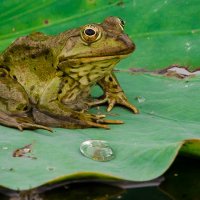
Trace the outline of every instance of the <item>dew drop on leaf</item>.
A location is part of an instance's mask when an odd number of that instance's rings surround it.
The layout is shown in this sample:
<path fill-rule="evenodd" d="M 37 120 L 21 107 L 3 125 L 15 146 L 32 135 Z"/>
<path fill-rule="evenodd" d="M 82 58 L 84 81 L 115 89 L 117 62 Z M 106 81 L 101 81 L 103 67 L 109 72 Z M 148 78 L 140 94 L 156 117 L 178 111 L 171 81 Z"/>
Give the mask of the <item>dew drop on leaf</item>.
<path fill-rule="evenodd" d="M 85 156 L 91 159 L 98 161 L 108 161 L 113 159 L 114 158 L 114 154 L 112 149 L 110 145 L 106 141 L 102 140 L 89 140 L 85 141 L 81 144 L 80 149 L 81 153 Z"/>
<path fill-rule="evenodd" d="M 141 103 L 145 102 L 146 99 L 145 98 L 141 96 L 137 96 L 136 99 L 139 103 Z"/>
<path fill-rule="evenodd" d="M 55 167 L 48 166 L 47 169 L 49 171 L 55 171 Z"/>

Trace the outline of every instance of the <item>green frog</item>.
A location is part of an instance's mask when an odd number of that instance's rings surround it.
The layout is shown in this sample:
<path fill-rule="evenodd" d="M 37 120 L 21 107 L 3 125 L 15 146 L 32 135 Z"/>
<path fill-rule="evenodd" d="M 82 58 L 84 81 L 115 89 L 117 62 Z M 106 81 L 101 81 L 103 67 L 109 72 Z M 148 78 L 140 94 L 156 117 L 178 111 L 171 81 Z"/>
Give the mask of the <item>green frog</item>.
<path fill-rule="evenodd" d="M 113 68 L 121 59 L 126 57 L 135 50 L 135 45 L 131 40 L 124 32 L 124 22 L 120 18 L 114 17 L 108 17 L 101 23 L 96 23 L 90 24 L 64 32 L 54 36 L 47 35 L 39 32 L 33 33 L 27 36 L 20 37 L 9 46 L 0 56 L 0 124 L 21 130 L 26 129 L 45 129 L 50 130 L 50 127 L 77 128 L 97 127 L 104 128 L 109 128 L 107 124 L 119 124 L 123 123 L 122 121 L 105 119 L 106 115 L 99 115 L 91 114 L 87 111 L 90 107 L 108 103 L 107 111 L 109 111 L 117 104 L 127 107 L 135 113 L 138 113 L 137 108 L 128 101 L 113 72 Z M 105 94 L 99 99 L 92 99 L 90 92 L 91 87 L 96 84 L 100 85 Z"/>

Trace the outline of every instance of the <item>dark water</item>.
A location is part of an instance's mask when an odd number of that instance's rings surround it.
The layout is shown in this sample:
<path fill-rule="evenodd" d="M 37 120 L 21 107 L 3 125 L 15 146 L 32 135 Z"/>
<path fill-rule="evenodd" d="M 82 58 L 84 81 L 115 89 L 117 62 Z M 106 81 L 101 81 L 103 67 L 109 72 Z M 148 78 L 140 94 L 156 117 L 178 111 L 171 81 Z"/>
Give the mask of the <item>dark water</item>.
<path fill-rule="evenodd" d="M 66 184 L 56 188 L 49 188 L 45 187 L 41 188 L 37 191 L 33 191 L 28 193 L 15 194 L 10 191 L 5 191 L 7 195 L 0 194 L 0 200 L 67 200 L 200 200 L 200 159 L 195 159 L 183 157 L 178 157 L 174 163 L 167 172 L 163 176 L 156 180 L 149 182 L 142 183 L 124 182 L 111 182 L 107 183 L 91 182 L 87 182 Z"/>

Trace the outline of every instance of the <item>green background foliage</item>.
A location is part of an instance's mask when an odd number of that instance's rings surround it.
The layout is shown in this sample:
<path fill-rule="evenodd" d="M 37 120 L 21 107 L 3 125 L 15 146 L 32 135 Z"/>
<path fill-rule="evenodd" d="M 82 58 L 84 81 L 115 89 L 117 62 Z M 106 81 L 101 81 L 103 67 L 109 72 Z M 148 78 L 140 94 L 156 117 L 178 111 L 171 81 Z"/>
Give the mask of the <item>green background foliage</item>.
<path fill-rule="evenodd" d="M 197 22 L 200 21 L 200 2 L 196 0 L 173 1 L 169 0 L 133 0 L 119 1 L 113 0 L 107 1 L 77 0 L 75 4 L 72 0 L 60 1 L 49 0 L 45 1 L 15 1 L 8 0 L 1 1 L 0 12 L 0 50 L 4 49 L 13 41 L 20 36 L 36 31 L 40 31 L 50 34 L 56 34 L 62 31 L 92 22 L 101 22 L 106 16 L 118 16 L 126 20 L 126 31 L 136 44 L 137 48 L 136 52 L 117 66 L 119 70 L 116 74 L 122 87 L 130 100 L 140 109 L 141 114 L 135 116 L 127 110 L 116 106 L 111 114 L 119 116 L 107 116 L 107 118 L 120 119 L 124 121 L 124 125 L 111 125 L 111 130 L 96 129 L 96 128 L 80 130 L 55 129 L 52 134 L 44 130 L 28 131 L 21 132 L 11 128 L 1 127 L 0 136 L 0 185 L 8 188 L 24 190 L 37 187 L 48 182 L 59 181 L 65 179 L 88 177 L 111 178 L 117 178 L 138 181 L 144 181 L 153 179 L 164 173 L 174 160 L 180 150 L 184 153 L 199 156 L 199 144 L 200 132 L 199 115 L 200 96 L 199 91 L 200 85 L 200 77 L 196 77 L 180 80 L 159 75 L 139 73 L 135 74 L 128 72 L 128 68 L 144 68 L 149 70 L 160 69 L 176 64 L 189 67 L 192 71 L 200 67 L 199 54 L 200 30 Z M 97 139 L 109 141 L 115 153 L 115 159 L 108 162 L 97 162 L 82 156 L 79 150 L 80 143 L 88 139 Z M 33 142 L 33 155 L 38 159 L 23 158 L 12 158 L 13 151 Z M 105 108 L 101 106 L 100 110 L 93 109 L 93 112 L 106 113 Z M 145 101 L 140 103 L 135 99 L 139 96 L 144 97 Z M 97 95 L 102 92 L 96 87 L 92 94 Z"/>

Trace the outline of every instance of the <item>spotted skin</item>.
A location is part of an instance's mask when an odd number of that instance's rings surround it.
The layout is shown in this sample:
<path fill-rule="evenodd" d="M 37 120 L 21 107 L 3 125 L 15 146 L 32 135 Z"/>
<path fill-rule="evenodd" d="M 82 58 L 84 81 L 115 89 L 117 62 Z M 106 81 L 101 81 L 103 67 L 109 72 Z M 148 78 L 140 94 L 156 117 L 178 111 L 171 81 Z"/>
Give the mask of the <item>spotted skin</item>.
<path fill-rule="evenodd" d="M 116 78 L 113 73 L 113 69 L 118 62 L 129 55 L 135 49 L 135 45 L 123 31 L 124 25 L 120 19 L 116 17 L 109 17 L 99 24 L 95 23 L 83 26 L 52 36 L 41 33 L 34 33 L 27 36 L 20 37 L 9 46 L 0 56 L 0 124 L 21 129 L 36 129 L 41 128 L 50 130 L 50 127 L 77 128 L 86 128 L 91 127 L 108 128 L 108 124 L 122 124 L 121 120 L 111 120 L 105 119 L 105 115 L 95 115 L 88 112 L 89 107 L 103 103 L 108 103 L 108 112 L 112 109 L 115 104 L 122 105 L 130 109 L 135 113 L 138 113 L 137 109 L 129 103 Z M 93 102 L 90 93 L 91 88 L 94 84 L 99 84 L 105 92 L 104 98 Z M 91 29 L 94 31 L 87 31 Z"/>

